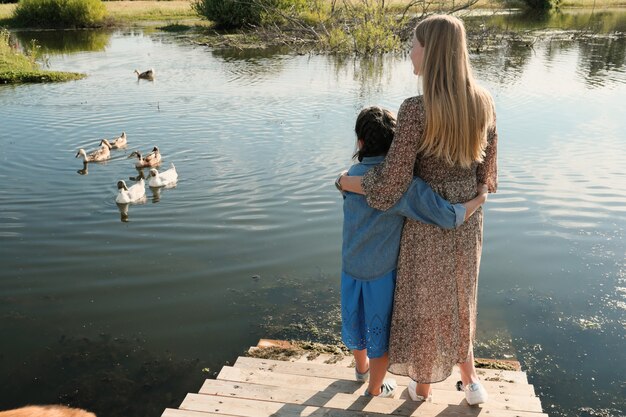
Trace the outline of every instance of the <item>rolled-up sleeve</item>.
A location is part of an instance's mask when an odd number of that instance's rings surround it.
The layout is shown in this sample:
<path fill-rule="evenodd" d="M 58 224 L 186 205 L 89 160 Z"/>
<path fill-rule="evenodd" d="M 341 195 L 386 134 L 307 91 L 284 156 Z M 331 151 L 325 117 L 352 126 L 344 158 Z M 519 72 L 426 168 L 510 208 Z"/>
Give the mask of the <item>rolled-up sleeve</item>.
<path fill-rule="evenodd" d="M 453 205 L 439 195 L 425 182 L 419 178 L 415 177 L 406 193 L 401 198 L 388 212 L 395 213 L 414 220 L 440 227 L 446 229 L 453 229 L 463 224 L 466 210 L 462 204 L 457 204 Z"/>

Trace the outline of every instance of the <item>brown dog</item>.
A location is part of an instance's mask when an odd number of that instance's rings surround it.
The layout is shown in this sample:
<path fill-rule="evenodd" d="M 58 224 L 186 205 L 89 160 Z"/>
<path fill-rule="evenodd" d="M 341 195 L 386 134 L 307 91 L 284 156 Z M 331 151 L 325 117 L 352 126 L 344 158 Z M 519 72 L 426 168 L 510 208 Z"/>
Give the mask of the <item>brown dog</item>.
<path fill-rule="evenodd" d="M 29 406 L 7 411 L 0 411 L 0 417 L 97 417 L 92 413 L 81 409 L 69 408 L 64 406 L 52 405 L 46 406 Z"/>

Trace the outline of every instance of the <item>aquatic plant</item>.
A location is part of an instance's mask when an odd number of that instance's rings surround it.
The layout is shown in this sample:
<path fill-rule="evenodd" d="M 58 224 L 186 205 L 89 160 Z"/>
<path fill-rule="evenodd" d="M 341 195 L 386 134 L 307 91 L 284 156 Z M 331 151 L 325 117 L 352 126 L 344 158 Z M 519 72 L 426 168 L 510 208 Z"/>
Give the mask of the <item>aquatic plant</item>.
<path fill-rule="evenodd" d="M 50 28 L 91 27 L 97 26 L 102 24 L 107 13 L 104 5 L 101 0 L 21 0 L 14 11 L 13 18 L 20 26 Z"/>

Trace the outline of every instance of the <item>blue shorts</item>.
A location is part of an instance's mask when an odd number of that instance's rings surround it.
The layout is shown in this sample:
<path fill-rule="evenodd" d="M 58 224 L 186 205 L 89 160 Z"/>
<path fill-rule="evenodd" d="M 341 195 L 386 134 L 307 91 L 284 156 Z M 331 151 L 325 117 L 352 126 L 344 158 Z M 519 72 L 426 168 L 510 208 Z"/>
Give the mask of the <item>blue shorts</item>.
<path fill-rule="evenodd" d="M 342 271 L 341 279 L 342 338 L 345 345 L 351 350 L 360 350 L 367 349 L 367 357 L 372 358 L 379 358 L 388 351 L 389 335 L 396 278 L 396 269 L 381 277 L 370 281 L 357 280 Z"/>

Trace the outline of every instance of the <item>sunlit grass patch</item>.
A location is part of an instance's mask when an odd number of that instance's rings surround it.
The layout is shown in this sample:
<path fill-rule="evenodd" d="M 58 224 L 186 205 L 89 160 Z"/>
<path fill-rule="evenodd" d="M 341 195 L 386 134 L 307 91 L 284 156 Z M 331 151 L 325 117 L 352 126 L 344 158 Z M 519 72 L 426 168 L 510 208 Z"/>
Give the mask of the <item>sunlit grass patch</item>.
<path fill-rule="evenodd" d="M 173 1 L 110 1 L 105 3 L 110 18 L 116 21 L 131 21 L 159 20 L 161 21 L 199 18 L 192 9 L 190 1 L 181 1 L 175 0 Z"/>

